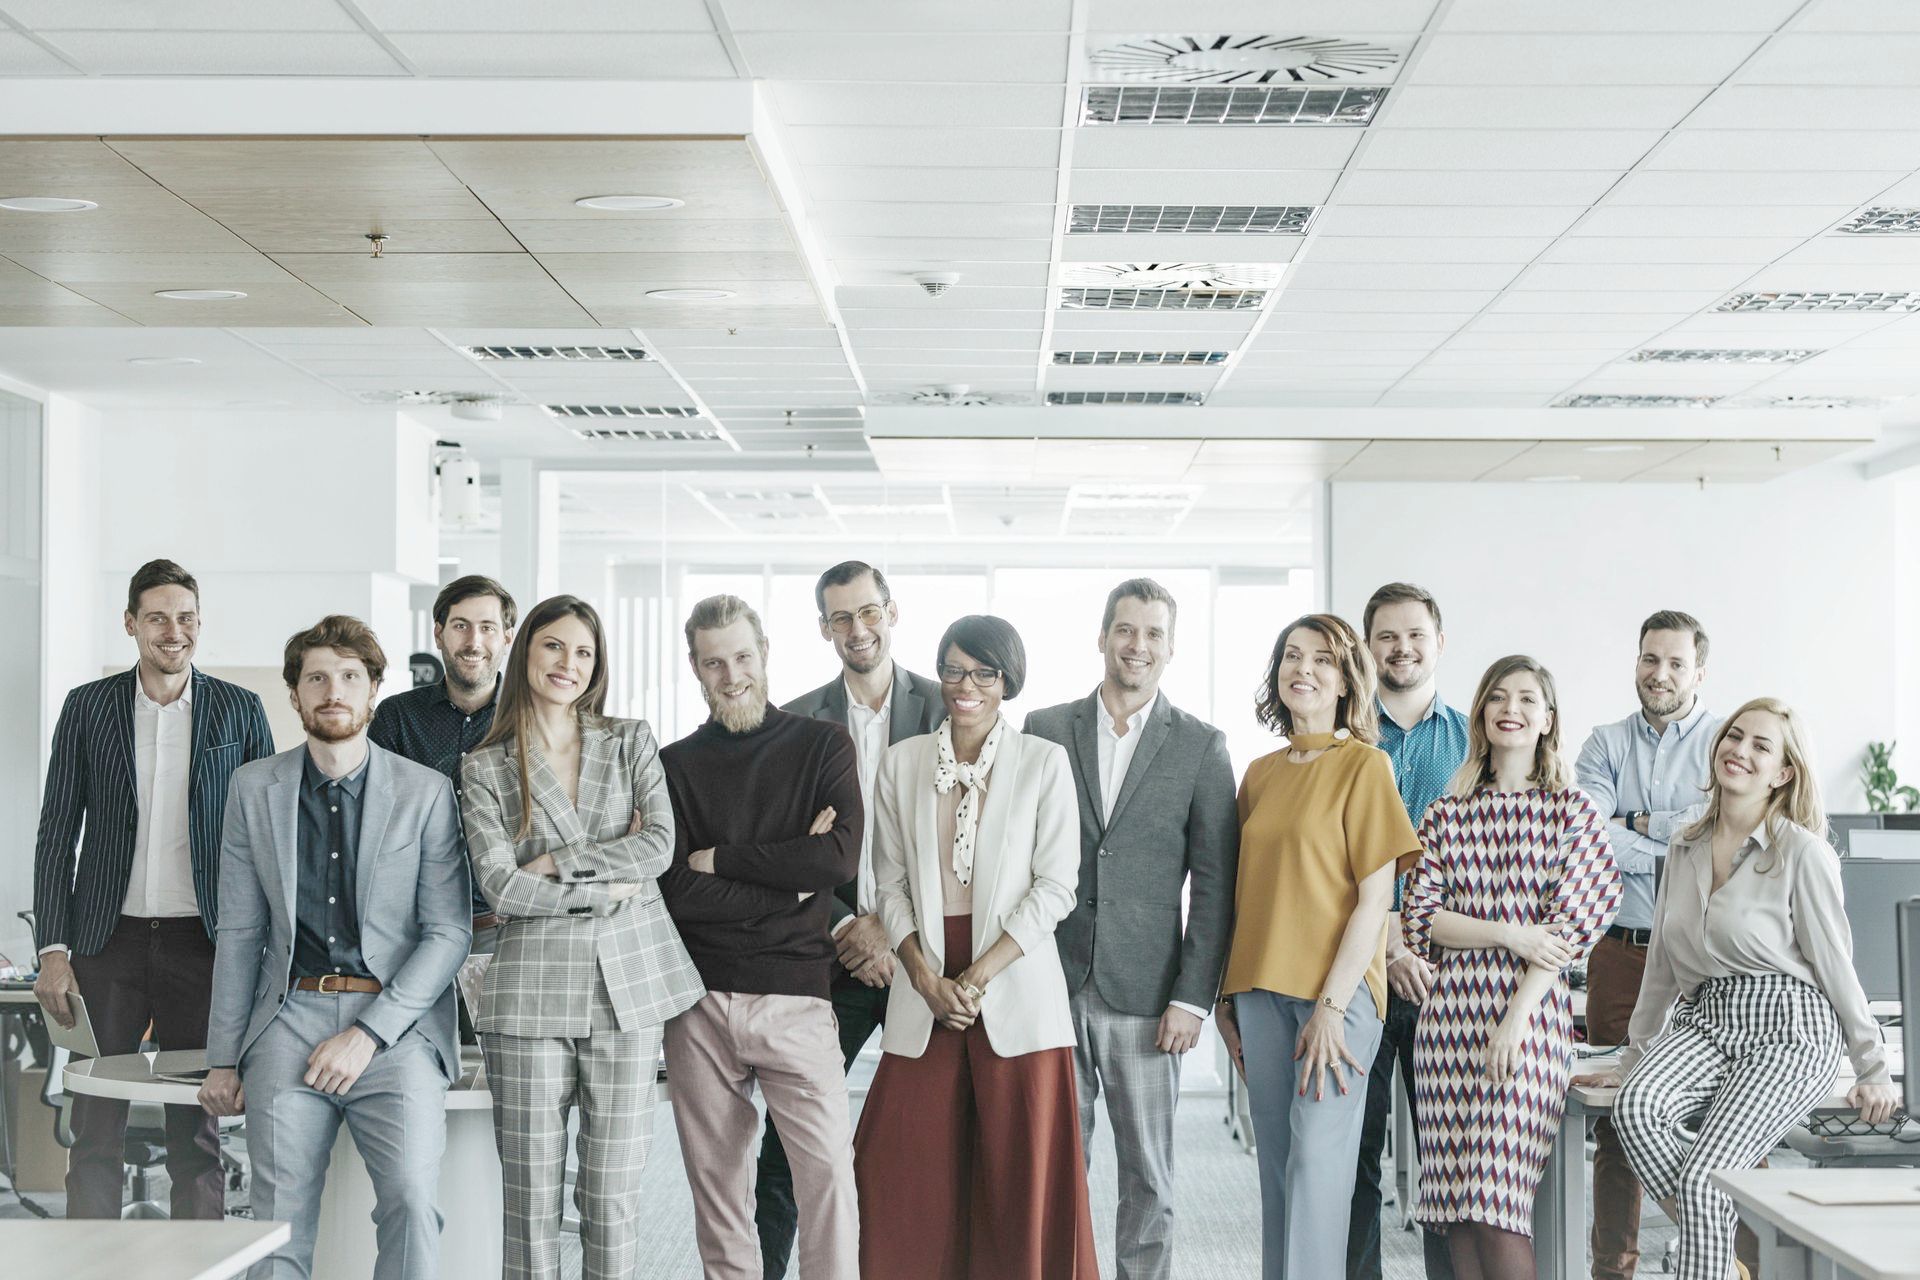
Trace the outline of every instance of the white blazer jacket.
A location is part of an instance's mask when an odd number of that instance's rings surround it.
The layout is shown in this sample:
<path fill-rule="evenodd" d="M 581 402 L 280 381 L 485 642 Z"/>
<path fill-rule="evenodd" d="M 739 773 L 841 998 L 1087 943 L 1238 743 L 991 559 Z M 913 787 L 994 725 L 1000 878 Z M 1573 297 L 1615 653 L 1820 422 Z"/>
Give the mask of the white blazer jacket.
<path fill-rule="evenodd" d="M 1024 953 L 987 985 L 980 1015 L 994 1051 L 1005 1058 L 1076 1043 L 1066 987 L 1053 932 L 1074 907 L 1079 868 L 1080 831 L 1075 787 L 1066 750 L 1046 739 L 1010 731 L 1002 740 L 990 776 L 974 849 L 972 954 L 977 957 L 1006 932 Z M 933 785 L 938 735 L 924 735 L 895 744 L 884 755 L 875 788 L 875 830 L 872 850 L 878 913 L 893 948 L 917 932 L 924 957 L 937 971 L 944 969 L 944 907 L 938 834 L 938 797 Z M 882 1050 L 909 1058 L 923 1055 L 934 1024 L 933 1013 L 908 980 L 904 965 L 896 965 L 882 1038 Z"/>

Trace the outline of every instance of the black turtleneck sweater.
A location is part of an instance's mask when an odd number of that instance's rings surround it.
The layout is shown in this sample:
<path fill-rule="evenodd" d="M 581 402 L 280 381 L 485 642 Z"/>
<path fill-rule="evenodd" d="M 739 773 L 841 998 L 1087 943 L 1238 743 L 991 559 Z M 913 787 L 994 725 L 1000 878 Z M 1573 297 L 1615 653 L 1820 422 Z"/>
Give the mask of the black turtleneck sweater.
<path fill-rule="evenodd" d="M 733 734 L 711 720 L 660 752 L 675 817 L 676 845 L 672 866 L 658 878 L 665 902 L 704 983 L 712 991 L 830 997 L 834 947 L 828 930 L 832 891 L 857 875 L 864 819 L 856 750 L 846 729 L 835 723 L 794 715 L 770 706 L 759 729 Z M 837 811 L 832 831 L 818 837 L 805 834 L 817 813 L 830 806 Z M 715 874 L 695 872 L 688 865 L 690 853 L 713 847 Z"/>

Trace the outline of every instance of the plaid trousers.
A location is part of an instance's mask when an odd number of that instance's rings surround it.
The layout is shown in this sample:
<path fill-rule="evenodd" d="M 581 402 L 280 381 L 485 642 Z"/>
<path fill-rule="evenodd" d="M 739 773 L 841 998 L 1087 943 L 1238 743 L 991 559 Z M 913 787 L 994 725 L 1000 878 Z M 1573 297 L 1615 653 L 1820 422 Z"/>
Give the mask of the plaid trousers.
<path fill-rule="evenodd" d="M 1836 1016 L 1821 990 L 1783 974 L 1711 978 L 1677 1006 L 1668 1025 L 1625 1081 L 1615 1104 L 1614 1123 L 1629 1161 L 1648 1192 L 1657 1198 L 1677 1198 L 1681 1213 L 1677 1276 L 1682 1280 L 1725 1280 L 1732 1270 L 1737 1213 L 1730 1199 L 1709 1182 L 1712 1172 L 1752 1168 L 1829 1093 L 1837 1071 L 1843 1041 Z M 1697 1136 L 1688 1144 L 1680 1125 L 1698 1116 Z"/>
<path fill-rule="evenodd" d="M 504 1182 L 504 1239 L 502 1280 L 561 1280 L 559 1251 L 569 1111 L 579 1109 L 578 1156 L 575 1203 L 579 1213 L 584 1280 L 627 1280 L 637 1265 L 639 1242 L 636 1226 L 641 1178 L 651 1141 L 661 1025 L 621 1032 L 603 985 L 596 981 L 592 1002 L 592 1033 L 578 1038 L 481 1034 Z"/>
<path fill-rule="evenodd" d="M 1090 1164 L 1097 1102 L 1103 1091 L 1115 1138 L 1119 1192 L 1115 1223 L 1117 1280 L 1167 1280 L 1171 1273 L 1174 1216 L 1173 1199 L 1174 1118 L 1179 1088 L 1181 1056 L 1156 1049 L 1159 1018 L 1133 1015 L 1112 1007 L 1097 990 L 1097 979 L 1091 976 L 1069 1000 L 1077 1041 L 1073 1051 L 1083 1149 Z"/>

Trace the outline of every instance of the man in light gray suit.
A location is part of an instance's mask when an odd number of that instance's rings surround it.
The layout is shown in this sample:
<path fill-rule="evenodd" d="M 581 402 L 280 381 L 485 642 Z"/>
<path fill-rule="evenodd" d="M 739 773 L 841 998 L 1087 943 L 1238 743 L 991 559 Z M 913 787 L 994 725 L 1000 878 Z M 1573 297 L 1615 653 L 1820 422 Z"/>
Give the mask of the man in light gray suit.
<path fill-rule="evenodd" d="M 470 944 L 469 877 L 459 840 L 454 794 L 446 776 L 368 743 L 366 732 L 386 660 L 372 632 L 359 620 L 334 614 L 288 640 L 282 673 L 308 736 L 303 746 L 242 767 L 233 776 L 224 826 L 219 883 L 221 896 L 202 1105 L 214 1115 L 247 1114 L 254 1216 L 292 1222 L 290 1243 L 254 1268 L 255 1280 L 305 1280 L 310 1276 L 321 1194 L 338 1126 L 345 1119 L 375 1190 L 376 1280 L 432 1280 L 438 1269 L 441 1217 L 434 1202 L 445 1139 L 444 1094 L 459 1069 L 453 980 Z"/>
<path fill-rule="evenodd" d="M 1172 1274 L 1174 1117 L 1182 1056 L 1196 1045 L 1218 990 L 1231 930 L 1239 835 L 1235 782 L 1222 731 L 1172 706 L 1157 687 L 1173 652 L 1177 606 L 1169 591 L 1149 578 L 1121 582 L 1108 596 L 1099 643 L 1105 662 L 1105 678 L 1091 697 L 1031 713 L 1024 730 L 1066 746 L 1078 785 L 1082 852 L 1078 900 L 1055 934 L 1069 990 L 1077 1040 L 1075 1055 L 1083 1144 L 1091 1152 L 1095 1102 L 1104 1089 L 1118 1157 L 1119 1194 L 1115 1252 L 1120 1280 L 1165 1280 Z M 1182 886 L 1191 894 L 1183 926 Z"/>

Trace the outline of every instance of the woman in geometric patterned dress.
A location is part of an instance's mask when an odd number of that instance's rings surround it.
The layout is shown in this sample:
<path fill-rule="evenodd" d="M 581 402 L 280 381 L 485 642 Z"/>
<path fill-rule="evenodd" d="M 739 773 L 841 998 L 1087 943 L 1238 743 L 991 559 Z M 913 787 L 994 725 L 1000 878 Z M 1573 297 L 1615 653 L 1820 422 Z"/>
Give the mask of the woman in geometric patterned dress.
<path fill-rule="evenodd" d="M 1418 1022 L 1413 1055 L 1421 1173 L 1417 1218 L 1427 1229 L 1446 1233 L 1456 1280 L 1530 1280 L 1535 1274 L 1531 1220 L 1535 1195 L 1562 1119 L 1572 1060 L 1572 1013 L 1565 967 L 1590 949 L 1615 914 L 1623 886 L 1606 837 L 1606 821 L 1572 781 L 1559 751 L 1557 704 L 1551 675 L 1532 658 L 1518 655 L 1499 660 L 1482 676 L 1469 717 L 1469 753 L 1448 792 L 1428 808 L 1419 831 L 1424 853 L 1405 887 L 1401 917 L 1407 946 L 1438 970 Z"/>

